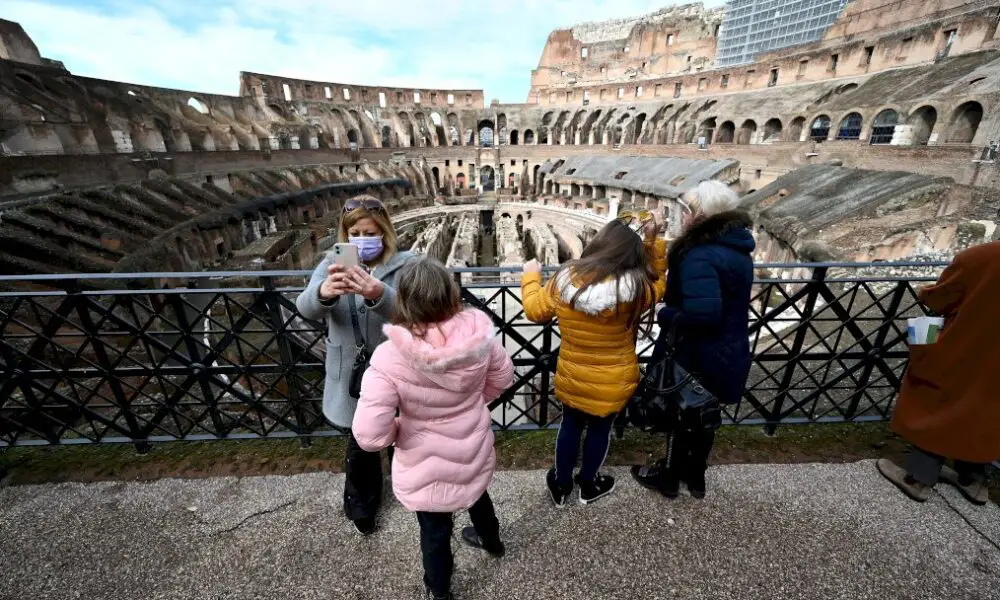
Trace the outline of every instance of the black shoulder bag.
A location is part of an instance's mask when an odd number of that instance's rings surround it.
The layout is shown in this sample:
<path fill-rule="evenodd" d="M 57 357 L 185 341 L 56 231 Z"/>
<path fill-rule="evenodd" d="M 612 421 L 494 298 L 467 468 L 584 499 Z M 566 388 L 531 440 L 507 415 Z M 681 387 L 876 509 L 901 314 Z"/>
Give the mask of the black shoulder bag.
<path fill-rule="evenodd" d="M 349 382 L 349 394 L 352 398 L 356 399 L 360 398 L 361 384 L 364 373 L 369 365 L 370 359 L 370 355 L 365 338 L 361 332 L 357 308 L 355 302 L 356 296 L 351 294 L 349 302 L 350 313 L 357 351 L 357 355 L 353 364 Z"/>
<path fill-rule="evenodd" d="M 649 365 L 628 408 L 628 420 L 638 428 L 654 433 L 673 431 L 679 426 L 687 430 L 711 431 L 721 427 L 721 407 L 717 398 L 701 384 L 695 375 L 689 372 L 676 361 L 677 331 L 676 322 L 671 325 L 667 338 L 665 355 L 662 359 Z"/>

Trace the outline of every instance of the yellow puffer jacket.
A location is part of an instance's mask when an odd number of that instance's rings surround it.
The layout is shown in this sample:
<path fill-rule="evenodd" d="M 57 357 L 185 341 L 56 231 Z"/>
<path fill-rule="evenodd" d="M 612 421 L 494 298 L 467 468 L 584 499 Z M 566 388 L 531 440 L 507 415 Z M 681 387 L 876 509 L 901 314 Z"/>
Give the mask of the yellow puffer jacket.
<path fill-rule="evenodd" d="M 635 346 L 636 330 L 627 326 L 633 303 L 628 301 L 619 304 L 614 280 L 591 286 L 573 305 L 569 303 L 577 289 L 569 275 L 556 276 L 543 286 L 541 273 L 524 273 L 522 280 L 522 300 L 526 316 L 530 321 L 544 323 L 558 316 L 561 341 L 555 384 L 555 395 L 562 403 L 591 415 L 603 417 L 620 411 L 634 394 L 640 375 Z M 647 310 L 662 298 L 665 289 L 666 245 L 665 240 L 657 240 L 651 248 L 655 258 L 654 265 L 658 276 L 652 301 L 642 309 Z M 619 292 L 627 299 L 637 298 L 639 291 L 622 288 Z"/>

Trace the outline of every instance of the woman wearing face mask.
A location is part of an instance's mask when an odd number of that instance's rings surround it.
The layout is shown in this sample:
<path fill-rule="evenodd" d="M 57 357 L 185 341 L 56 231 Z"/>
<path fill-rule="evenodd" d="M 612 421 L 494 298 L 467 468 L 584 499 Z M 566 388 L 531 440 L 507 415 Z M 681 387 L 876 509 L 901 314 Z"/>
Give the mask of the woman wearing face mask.
<path fill-rule="evenodd" d="M 314 270 L 309 284 L 296 300 L 297 309 L 304 317 L 315 320 L 325 319 L 328 330 L 326 341 L 326 374 L 323 403 L 324 416 L 334 425 L 346 429 L 351 427 L 358 400 L 349 393 L 352 373 L 359 350 L 355 333 L 354 320 L 369 354 L 385 339 L 382 328 L 390 319 L 395 303 L 395 278 L 399 269 L 416 256 L 408 252 L 397 252 L 397 236 L 385 206 L 376 198 L 362 194 L 345 202 L 340 221 L 339 242 L 357 245 L 364 267 L 342 268 L 327 255 Z M 344 510 L 359 532 L 367 536 L 376 530 L 376 515 L 382 494 L 382 471 L 380 454 L 362 451 L 352 433 L 348 437 L 345 471 Z"/>

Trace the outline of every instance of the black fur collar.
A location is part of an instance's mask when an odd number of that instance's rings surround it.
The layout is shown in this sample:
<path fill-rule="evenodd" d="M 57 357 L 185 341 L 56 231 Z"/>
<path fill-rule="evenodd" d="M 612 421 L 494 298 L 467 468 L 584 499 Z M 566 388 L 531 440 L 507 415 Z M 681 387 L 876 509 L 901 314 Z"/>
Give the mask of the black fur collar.
<path fill-rule="evenodd" d="M 753 222 L 749 214 L 743 211 L 729 211 L 714 216 L 694 225 L 671 244 L 668 255 L 668 262 L 673 265 L 681 256 L 685 252 L 693 247 L 714 241 L 735 229 L 752 227 Z"/>

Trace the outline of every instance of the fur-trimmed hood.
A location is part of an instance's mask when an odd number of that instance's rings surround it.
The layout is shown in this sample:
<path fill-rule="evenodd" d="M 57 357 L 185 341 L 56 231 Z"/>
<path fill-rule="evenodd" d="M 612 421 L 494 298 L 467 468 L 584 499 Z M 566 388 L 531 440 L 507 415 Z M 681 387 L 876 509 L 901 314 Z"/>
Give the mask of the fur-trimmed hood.
<path fill-rule="evenodd" d="M 751 231 L 753 223 L 752 219 L 748 213 L 741 211 L 731 211 L 718 214 L 694 225 L 671 244 L 668 254 L 668 264 L 674 266 L 682 255 L 693 247 L 709 243 L 725 245 L 742 252 L 752 253 L 756 246 Z"/>
<path fill-rule="evenodd" d="M 482 371 L 488 362 L 496 330 L 489 316 L 477 309 L 466 309 L 447 321 L 431 326 L 423 337 L 417 337 L 409 330 L 400 326 L 388 324 L 383 329 L 389 343 L 394 347 L 409 366 L 441 387 L 451 390 L 461 390 L 467 383 L 465 375 L 470 371 Z"/>
<path fill-rule="evenodd" d="M 610 279 L 590 286 L 572 303 L 573 308 L 588 315 L 596 316 L 605 311 L 613 309 L 620 304 L 636 301 L 637 291 L 632 282 L 626 279 Z M 571 268 L 561 270 L 556 279 L 556 284 L 560 297 L 569 304 L 580 290 L 575 280 Z"/>

